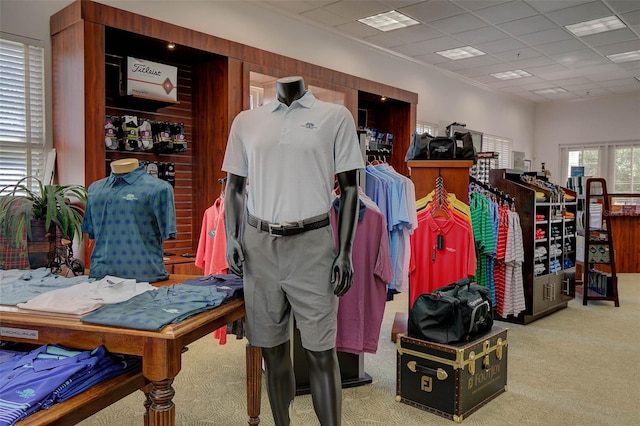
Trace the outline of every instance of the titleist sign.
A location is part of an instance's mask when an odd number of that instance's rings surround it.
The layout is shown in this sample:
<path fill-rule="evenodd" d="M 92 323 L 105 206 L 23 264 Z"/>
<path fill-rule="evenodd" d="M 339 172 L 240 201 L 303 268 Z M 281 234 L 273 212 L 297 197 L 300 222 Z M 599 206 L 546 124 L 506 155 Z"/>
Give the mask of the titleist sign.
<path fill-rule="evenodd" d="M 131 57 L 127 57 L 127 95 L 137 96 L 166 101 L 177 101 L 177 67 L 167 65 Z"/>

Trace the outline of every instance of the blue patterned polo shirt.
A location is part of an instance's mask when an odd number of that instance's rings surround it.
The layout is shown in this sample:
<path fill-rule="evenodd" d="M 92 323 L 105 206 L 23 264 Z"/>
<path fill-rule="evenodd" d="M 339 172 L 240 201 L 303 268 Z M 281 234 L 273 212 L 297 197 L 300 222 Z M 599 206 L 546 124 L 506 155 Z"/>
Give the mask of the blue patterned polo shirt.
<path fill-rule="evenodd" d="M 163 241 L 176 237 L 176 219 L 173 189 L 170 184 L 146 173 L 142 165 L 135 170 L 123 175 L 113 174 L 90 185 L 88 191 L 88 198 L 82 228 L 95 243 L 91 256 L 90 277 L 100 279 L 107 275 L 112 275 L 124 278 L 134 278 L 139 281 L 155 282 L 167 279 L 169 275 L 165 268 L 163 258 Z"/>

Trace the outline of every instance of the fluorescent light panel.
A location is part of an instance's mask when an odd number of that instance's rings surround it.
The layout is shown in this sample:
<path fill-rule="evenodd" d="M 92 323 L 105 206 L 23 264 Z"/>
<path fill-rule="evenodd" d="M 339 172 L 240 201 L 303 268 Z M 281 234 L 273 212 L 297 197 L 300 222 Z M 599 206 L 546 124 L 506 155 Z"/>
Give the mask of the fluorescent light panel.
<path fill-rule="evenodd" d="M 607 17 L 601 18 L 565 26 L 565 28 L 574 34 L 579 37 L 590 35 L 622 28 L 626 28 L 625 24 L 615 16 L 609 16 Z"/>
<path fill-rule="evenodd" d="M 535 90 L 532 91 L 533 93 L 541 95 L 549 95 L 562 93 L 566 93 L 567 91 L 568 90 L 558 87 L 554 88 L 550 88 Z"/>
<path fill-rule="evenodd" d="M 640 60 L 640 50 L 635 50 L 637 51 L 632 51 L 615 54 L 609 55 L 606 56 L 613 62 L 616 63 L 620 63 L 633 61 Z"/>
<path fill-rule="evenodd" d="M 456 60 L 474 57 L 477 56 L 485 55 L 486 53 L 479 50 L 473 47 L 469 46 L 464 47 L 435 52 L 440 55 L 452 60 Z"/>
<path fill-rule="evenodd" d="M 419 24 L 419 22 L 401 13 L 394 10 L 357 20 L 360 22 L 384 32 Z"/>
<path fill-rule="evenodd" d="M 513 71 L 509 71 L 497 73 L 490 74 L 494 77 L 503 80 L 518 79 L 516 78 L 530 77 L 533 75 L 523 70 L 511 70 Z"/>

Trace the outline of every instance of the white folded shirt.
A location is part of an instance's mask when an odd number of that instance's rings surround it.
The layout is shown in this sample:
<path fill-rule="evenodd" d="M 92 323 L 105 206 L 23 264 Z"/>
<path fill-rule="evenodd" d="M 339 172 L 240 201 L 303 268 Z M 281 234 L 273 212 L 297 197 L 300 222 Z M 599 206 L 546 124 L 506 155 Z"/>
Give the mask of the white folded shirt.
<path fill-rule="evenodd" d="M 70 287 L 50 291 L 37 296 L 25 303 L 19 303 L 17 307 L 24 309 L 71 314 L 85 314 L 95 310 L 107 304 L 112 304 L 122 302 L 144 292 L 158 289 L 147 282 L 138 282 L 134 279 L 128 279 L 106 275 L 103 279 L 97 281 L 80 283 Z"/>

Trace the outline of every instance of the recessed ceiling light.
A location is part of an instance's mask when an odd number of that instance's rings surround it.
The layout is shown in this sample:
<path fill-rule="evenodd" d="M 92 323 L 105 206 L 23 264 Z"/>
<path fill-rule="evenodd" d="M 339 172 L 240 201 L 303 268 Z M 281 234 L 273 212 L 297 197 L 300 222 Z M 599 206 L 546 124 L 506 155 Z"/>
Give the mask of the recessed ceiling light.
<path fill-rule="evenodd" d="M 557 88 L 551 88 L 535 90 L 532 91 L 533 93 L 543 95 L 547 95 L 563 93 L 567 92 L 567 90 L 559 87 L 555 87 Z"/>
<path fill-rule="evenodd" d="M 490 74 L 494 77 L 502 80 L 517 79 L 517 78 L 530 77 L 533 75 L 523 70 L 512 70 L 514 71 L 509 71 Z"/>
<path fill-rule="evenodd" d="M 174 44 L 176 43 L 170 42 L 167 44 L 167 48 L 170 50 L 171 50 L 175 49 L 176 45 Z"/>
<path fill-rule="evenodd" d="M 607 55 L 607 59 L 608 58 L 615 63 L 620 63 L 633 61 L 640 60 L 640 50 L 636 50 L 634 51 L 630 51 L 611 55 Z"/>
<path fill-rule="evenodd" d="M 474 57 L 477 56 L 485 55 L 486 53 L 479 50 L 473 47 L 469 46 L 464 47 L 435 52 L 440 55 L 452 60 L 456 60 Z"/>
<path fill-rule="evenodd" d="M 394 10 L 357 20 L 360 22 L 384 32 L 419 24 L 419 22 L 401 13 Z"/>
<path fill-rule="evenodd" d="M 564 26 L 565 28 L 574 34 L 579 37 L 590 35 L 622 28 L 626 28 L 626 25 L 619 19 L 615 16 L 610 16 L 602 18 Z"/>

